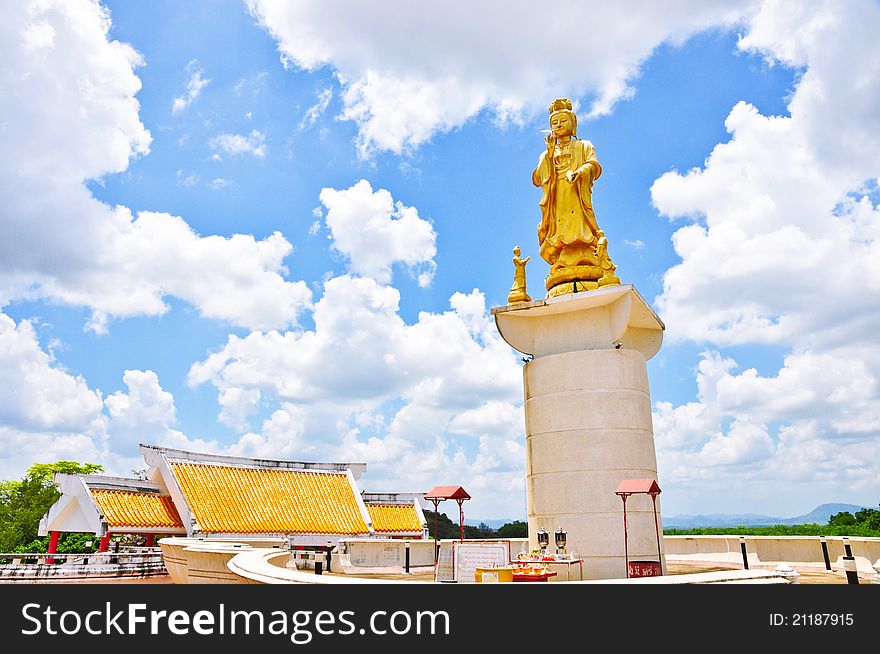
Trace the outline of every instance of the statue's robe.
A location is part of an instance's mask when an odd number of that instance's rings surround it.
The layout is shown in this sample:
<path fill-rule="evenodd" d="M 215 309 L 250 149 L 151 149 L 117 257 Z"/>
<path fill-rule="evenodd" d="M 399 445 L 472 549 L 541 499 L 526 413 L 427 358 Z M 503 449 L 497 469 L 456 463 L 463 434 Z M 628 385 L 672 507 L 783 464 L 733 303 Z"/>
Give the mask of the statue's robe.
<path fill-rule="evenodd" d="M 561 250 L 567 246 L 589 246 L 594 243 L 599 230 L 592 206 L 592 189 L 594 181 L 601 175 L 601 167 L 596 157 L 595 147 L 588 141 L 573 138 L 561 153 L 551 158 L 546 150 L 541 155 L 532 176 L 533 184 L 541 187 L 543 191 L 540 203 L 542 219 L 538 227 L 538 239 L 542 258 L 553 266 Z M 582 173 L 572 185 L 565 176 L 569 170 L 578 170 Z"/>

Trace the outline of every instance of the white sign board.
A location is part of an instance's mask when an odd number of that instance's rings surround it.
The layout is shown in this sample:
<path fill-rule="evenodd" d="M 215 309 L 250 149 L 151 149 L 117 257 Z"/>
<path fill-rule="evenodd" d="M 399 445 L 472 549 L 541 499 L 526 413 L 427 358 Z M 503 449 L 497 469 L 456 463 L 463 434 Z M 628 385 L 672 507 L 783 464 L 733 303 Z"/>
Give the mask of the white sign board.
<path fill-rule="evenodd" d="M 477 568 L 503 567 L 510 564 L 509 551 L 509 544 L 505 541 L 498 542 L 483 542 L 479 543 L 463 542 L 453 542 L 453 560 L 454 580 L 459 583 L 475 583 L 475 572 Z"/>

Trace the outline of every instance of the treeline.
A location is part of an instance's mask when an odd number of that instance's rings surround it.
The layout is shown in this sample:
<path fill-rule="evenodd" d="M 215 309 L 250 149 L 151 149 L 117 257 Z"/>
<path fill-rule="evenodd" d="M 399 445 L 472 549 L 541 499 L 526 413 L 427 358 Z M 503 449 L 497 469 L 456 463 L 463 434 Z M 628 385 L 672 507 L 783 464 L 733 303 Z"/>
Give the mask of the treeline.
<path fill-rule="evenodd" d="M 855 513 L 843 512 L 832 515 L 827 524 L 775 525 L 771 526 L 697 527 L 685 529 L 663 529 L 663 535 L 739 535 L 770 536 L 829 536 L 880 537 L 880 509 L 863 509 Z M 475 526 L 465 524 L 464 537 L 468 539 L 513 538 L 528 538 L 528 527 L 526 521 L 513 521 L 495 529 L 484 523 Z M 454 539 L 460 537 L 460 525 L 441 512 L 438 518 L 438 529 L 441 539 Z M 435 525 L 433 511 L 424 510 L 430 536 L 434 537 Z"/>
<path fill-rule="evenodd" d="M 832 515 L 827 525 L 812 524 L 790 525 L 778 525 L 758 527 L 743 526 L 727 527 L 700 527 L 684 529 L 664 529 L 664 535 L 744 535 L 767 536 L 841 536 L 864 537 L 880 537 L 880 510 L 874 509 L 862 509 L 854 514 L 847 512 L 843 512 Z"/>
<path fill-rule="evenodd" d="M 475 526 L 465 524 L 463 536 L 467 539 L 516 538 L 528 538 L 528 527 L 525 521 L 513 521 L 495 529 L 484 523 Z M 460 524 L 451 520 L 448 516 L 440 512 L 437 518 L 437 530 L 441 539 L 455 539 L 461 536 Z M 430 510 L 424 510 L 430 537 L 435 538 L 435 513 Z"/>

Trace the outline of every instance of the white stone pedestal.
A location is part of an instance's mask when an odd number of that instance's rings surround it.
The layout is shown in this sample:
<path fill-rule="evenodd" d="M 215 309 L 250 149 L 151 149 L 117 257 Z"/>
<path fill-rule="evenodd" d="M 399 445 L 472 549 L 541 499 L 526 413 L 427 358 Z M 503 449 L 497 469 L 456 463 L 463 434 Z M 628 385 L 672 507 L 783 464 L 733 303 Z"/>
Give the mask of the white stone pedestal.
<path fill-rule="evenodd" d="M 513 348 L 534 358 L 524 366 L 524 391 L 527 458 L 527 499 L 530 548 L 538 548 L 536 533 L 542 527 L 550 533 L 549 553 L 555 551 L 553 533 L 561 526 L 567 533 L 566 549 L 584 559 L 584 579 L 626 578 L 626 561 L 660 561 L 665 574 L 659 500 L 655 509 L 650 496 L 642 494 L 628 496 L 626 504 L 627 537 L 625 550 L 623 500 L 614 492 L 622 479 L 658 479 L 646 361 L 660 349 L 664 325 L 632 285 L 621 285 L 491 309 L 500 333 Z M 661 533 L 659 553 L 657 531 Z"/>

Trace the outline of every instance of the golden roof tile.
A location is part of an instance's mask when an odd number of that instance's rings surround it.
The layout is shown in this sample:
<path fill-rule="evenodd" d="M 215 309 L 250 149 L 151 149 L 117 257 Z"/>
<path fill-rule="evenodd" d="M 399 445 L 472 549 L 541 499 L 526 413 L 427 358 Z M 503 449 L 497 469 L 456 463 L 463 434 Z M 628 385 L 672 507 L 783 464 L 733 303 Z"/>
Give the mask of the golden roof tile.
<path fill-rule="evenodd" d="M 89 488 L 89 492 L 106 521 L 109 529 L 129 527 L 148 528 L 182 528 L 183 524 L 170 497 L 146 492 Z"/>
<path fill-rule="evenodd" d="M 421 532 L 423 527 L 420 521 L 415 507 L 412 503 L 406 504 L 367 503 L 366 506 L 373 524 L 373 529 L 378 532 Z"/>
<path fill-rule="evenodd" d="M 348 475 L 343 473 L 277 468 L 265 469 L 171 461 L 171 468 L 202 533 L 311 533 L 347 535 L 369 533 Z"/>

